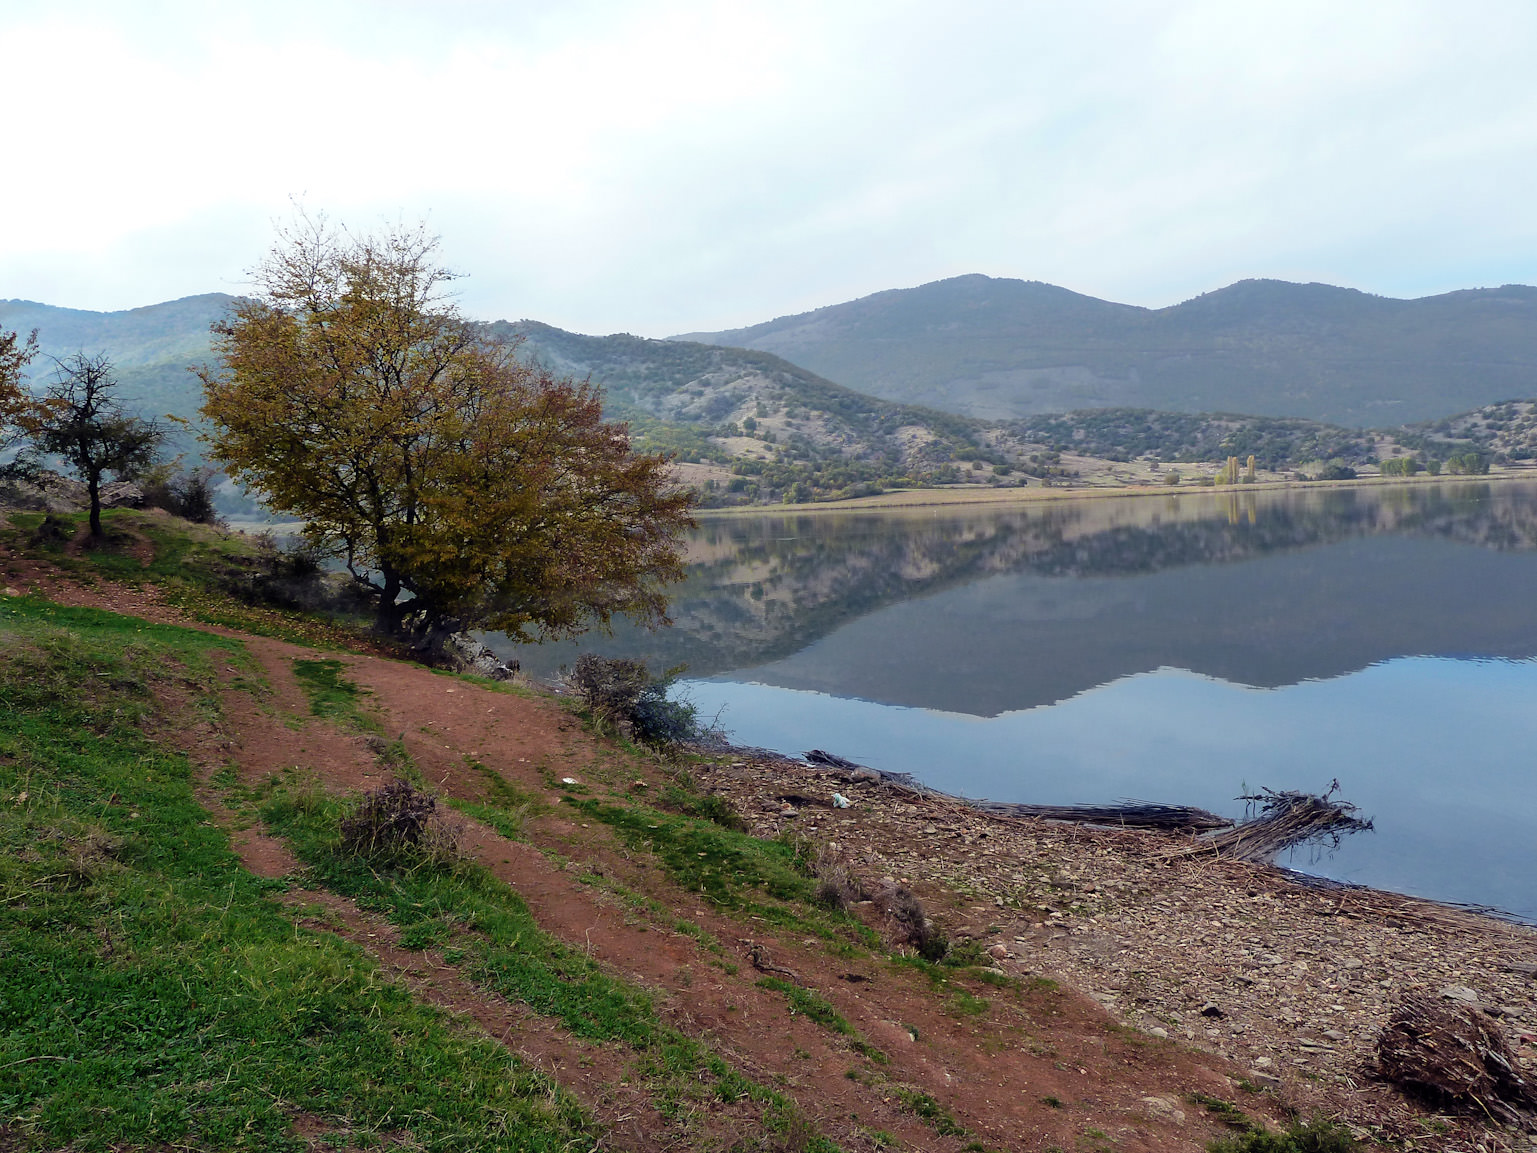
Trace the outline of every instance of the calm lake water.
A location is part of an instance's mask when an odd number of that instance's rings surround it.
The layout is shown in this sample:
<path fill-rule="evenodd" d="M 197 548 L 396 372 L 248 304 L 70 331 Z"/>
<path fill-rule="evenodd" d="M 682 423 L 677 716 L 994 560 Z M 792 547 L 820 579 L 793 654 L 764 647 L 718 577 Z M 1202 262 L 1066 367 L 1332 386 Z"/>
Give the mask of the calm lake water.
<path fill-rule="evenodd" d="M 687 695 L 739 743 L 798 753 L 816 746 L 883 769 L 905 771 L 944 791 L 1008 801 L 1090 803 L 1128 798 L 1194 805 L 1241 816 L 1240 794 L 1260 787 L 1322 791 L 1332 781 L 1377 824 L 1327 856 L 1301 852 L 1283 864 L 1325 876 L 1537 917 L 1537 481 L 1508 481 L 1274 493 L 1210 492 L 1016 507 L 721 518 L 705 522 L 690 538 L 691 575 L 674 600 L 675 627 L 655 634 L 629 628 L 585 645 L 606 655 L 642 656 L 659 668 L 688 663 Z M 525 669 L 547 675 L 575 657 L 576 645 L 516 649 Z"/>

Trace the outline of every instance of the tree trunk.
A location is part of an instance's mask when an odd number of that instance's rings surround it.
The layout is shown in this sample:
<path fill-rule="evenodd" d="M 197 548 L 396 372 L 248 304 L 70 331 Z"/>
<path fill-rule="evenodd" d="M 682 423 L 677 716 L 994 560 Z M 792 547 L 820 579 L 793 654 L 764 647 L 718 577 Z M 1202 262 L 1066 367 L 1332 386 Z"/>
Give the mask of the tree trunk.
<path fill-rule="evenodd" d="M 86 480 L 90 505 L 89 513 L 90 535 L 91 539 L 98 541 L 104 536 L 101 519 L 100 488 L 100 473 L 93 471 L 87 471 Z"/>
<path fill-rule="evenodd" d="M 387 570 L 381 574 L 384 582 L 376 615 L 375 629 L 380 634 L 390 637 L 397 637 L 400 631 L 401 609 L 397 603 L 401 589 L 401 584 L 398 574 Z"/>

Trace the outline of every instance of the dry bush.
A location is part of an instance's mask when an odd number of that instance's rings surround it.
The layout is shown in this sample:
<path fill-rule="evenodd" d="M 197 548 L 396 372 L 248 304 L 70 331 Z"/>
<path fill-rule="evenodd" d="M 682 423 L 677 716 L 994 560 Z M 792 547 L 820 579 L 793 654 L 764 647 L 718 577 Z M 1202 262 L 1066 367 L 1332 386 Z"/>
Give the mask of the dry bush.
<path fill-rule="evenodd" d="M 874 900 L 885 916 L 890 933 L 895 943 L 912 947 L 924 959 L 934 962 L 942 960 L 949 949 L 949 943 L 943 932 L 928 918 L 918 897 L 905 886 L 892 882 L 886 884 L 876 895 Z"/>
<path fill-rule="evenodd" d="M 632 708 L 652 679 L 644 661 L 616 658 L 605 658 L 587 652 L 575 661 L 566 678 L 569 685 L 580 697 L 595 718 L 611 722 L 627 719 Z"/>
<path fill-rule="evenodd" d="M 444 819 L 438 809 L 436 797 L 404 780 L 397 779 L 364 794 L 356 810 L 339 824 L 344 851 L 370 858 L 392 858 L 409 862 L 450 863 L 458 859 L 459 826 Z"/>
<path fill-rule="evenodd" d="M 1409 993 L 1396 1008 L 1378 1038 L 1378 1066 L 1383 1077 L 1435 1103 L 1477 1115 L 1487 1115 L 1505 1124 L 1537 1133 L 1537 1086 L 1524 1077 L 1500 1027 L 1476 1009 L 1451 1005 L 1425 994 Z"/>
<path fill-rule="evenodd" d="M 818 850 L 812 866 L 812 872 L 818 883 L 816 897 L 819 903 L 834 911 L 845 911 L 850 904 L 866 899 L 866 891 L 845 854 L 824 844 Z"/>

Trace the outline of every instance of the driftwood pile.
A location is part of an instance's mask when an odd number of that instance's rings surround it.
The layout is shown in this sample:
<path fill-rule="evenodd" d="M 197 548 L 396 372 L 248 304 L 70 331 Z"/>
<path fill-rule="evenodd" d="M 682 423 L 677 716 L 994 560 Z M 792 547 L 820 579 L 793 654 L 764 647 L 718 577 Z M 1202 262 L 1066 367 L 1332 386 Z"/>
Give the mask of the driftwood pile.
<path fill-rule="evenodd" d="M 1199 808 L 1131 800 L 1111 805 L 1058 806 L 984 801 L 975 802 L 974 806 L 981 811 L 1004 816 L 1027 817 L 1092 824 L 1173 831 L 1192 831 L 1199 832 L 1229 828 L 1235 824 L 1232 820 Z"/>
<path fill-rule="evenodd" d="M 1499 1123 L 1537 1133 L 1537 1085 L 1523 1075 L 1500 1027 L 1476 1008 L 1441 1001 L 1425 994 L 1408 993 L 1381 1031 L 1378 1042 L 1378 1070 L 1384 1078 L 1438 1105 L 1489 1117 Z"/>
<path fill-rule="evenodd" d="M 1110 805 L 1040 805 L 965 799 L 929 789 L 907 774 L 874 769 L 817 748 L 803 754 L 806 763 L 849 773 L 851 781 L 869 780 L 920 796 L 938 797 L 960 802 L 992 815 L 1198 834 L 1196 839 L 1170 854 L 1175 857 L 1209 853 L 1226 858 L 1264 864 L 1272 863 L 1278 853 L 1308 842 L 1329 842 L 1335 848 L 1344 834 L 1373 829 L 1372 821 L 1359 819 L 1357 806 L 1333 799 L 1340 786 L 1336 779 L 1323 795 L 1265 789 L 1239 798 L 1249 804 L 1251 817 L 1239 824 L 1203 809 L 1132 800 Z"/>
<path fill-rule="evenodd" d="M 1259 814 L 1227 830 L 1202 839 L 1195 851 L 1212 852 L 1223 857 L 1257 863 L 1269 863 L 1282 851 L 1309 842 L 1327 841 L 1337 848 L 1342 835 L 1373 829 L 1373 822 L 1359 818 L 1356 806 L 1332 799 L 1340 786 L 1336 779 L 1323 795 L 1264 789 L 1259 793 L 1241 796 Z"/>

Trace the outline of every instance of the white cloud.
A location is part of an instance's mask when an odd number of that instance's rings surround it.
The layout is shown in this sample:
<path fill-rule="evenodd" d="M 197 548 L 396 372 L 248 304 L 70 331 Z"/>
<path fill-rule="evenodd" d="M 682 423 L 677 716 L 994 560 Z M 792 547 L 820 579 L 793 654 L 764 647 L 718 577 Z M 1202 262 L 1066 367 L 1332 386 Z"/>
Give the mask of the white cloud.
<path fill-rule="evenodd" d="M 714 3 L 277 2 L 245 6 L 13 2 L 0 15 L 0 39 L 17 46 L 0 81 L 17 176 L 0 184 L 0 295 L 106 309 L 239 284 L 294 196 L 355 225 L 426 215 L 460 270 L 466 307 L 481 315 L 533 316 L 584 331 L 634 330 L 653 334 L 734 324 L 969 270 L 1042 279 L 1111 298 L 1160 305 L 1250 274 L 1326 279 L 1395 294 L 1537 277 L 1529 190 L 1537 181 L 1537 86 L 1528 63 L 1537 11 L 1519 0 L 1373 5 L 1202 2 Z"/>

